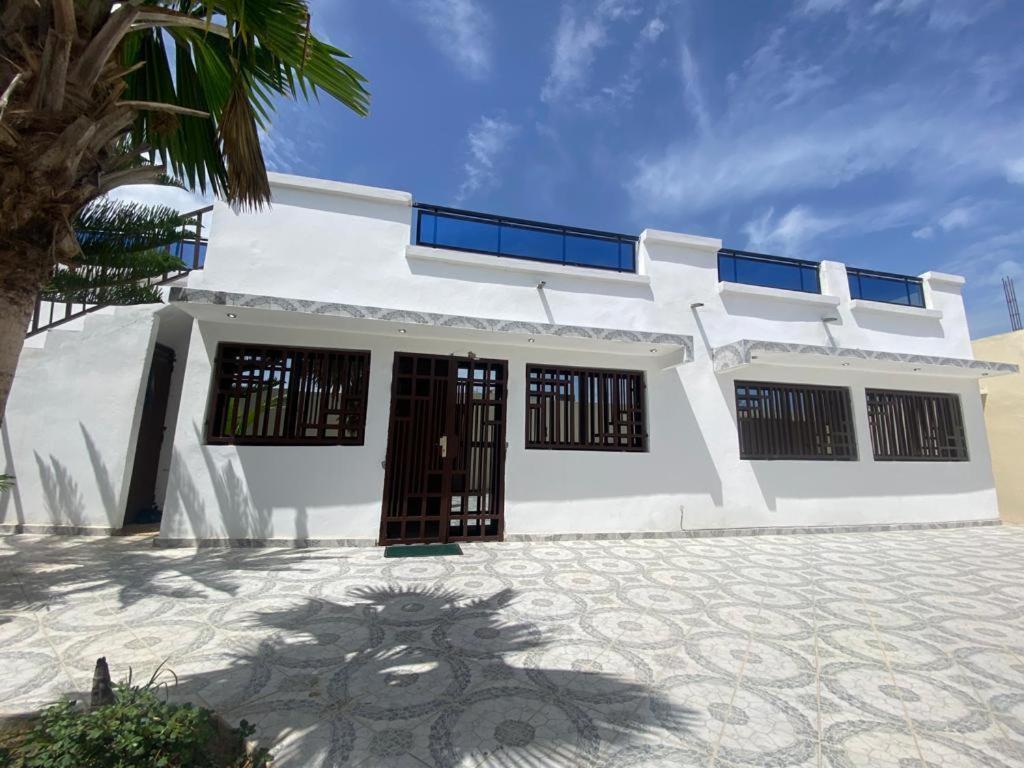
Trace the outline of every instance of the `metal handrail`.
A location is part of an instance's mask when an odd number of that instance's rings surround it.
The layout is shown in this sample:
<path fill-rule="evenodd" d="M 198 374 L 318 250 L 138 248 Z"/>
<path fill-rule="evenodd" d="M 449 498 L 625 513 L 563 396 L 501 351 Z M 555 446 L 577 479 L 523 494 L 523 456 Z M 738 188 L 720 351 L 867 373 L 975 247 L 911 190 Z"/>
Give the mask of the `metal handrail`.
<path fill-rule="evenodd" d="M 735 256 L 743 257 L 750 260 L 793 265 L 795 266 L 819 268 L 821 262 L 767 254 L 734 249 L 723 248 L 718 251 L 718 255 Z"/>
<path fill-rule="evenodd" d="M 416 233 L 416 243 L 424 245 L 477 253 L 484 253 L 500 257 L 540 261 L 573 266 L 580 266 L 624 272 L 634 272 L 636 268 L 636 245 L 639 241 L 639 237 L 606 231 L 569 226 L 421 203 L 415 203 L 413 207 L 417 210 Z M 496 250 L 463 247 L 437 243 L 435 239 L 425 239 L 422 232 L 422 218 L 424 213 L 451 219 L 489 224 L 499 227 L 507 226 L 519 229 L 560 235 L 564 238 L 568 236 L 579 236 L 628 246 L 632 255 L 628 266 L 609 267 L 570 261 L 565 259 L 557 260 L 513 254 Z M 500 244 L 500 228 L 498 236 Z"/>
<path fill-rule="evenodd" d="M 42 306 L 45 300 L 41 295 L 37 297 L 26 338 L 39 334 L 101 309 L 110 305 L 104 304 L 91 304 L 80 302 L 60 302 L 46 301 L 49 306 L 48 318 L 43 322 Z M 169 247 L 182 254 L 189 243 L 193 246 L 192 267 L 186 266 L 182 258 L 183 268 L 162 274 L 157 278 L 151 278 L 146 281 L 146 285 L 157 286 L 170 283 L 204 266 L 200 262 L 201 249 L 208 244 L 208 238 L 202 237 L 202 225 L 203 215 L 214 210 L 212 205 L 183 214 L 186 219 L 195 218 L 195 237 L 188 237 L 184 233 L 182 238 Z"/>
<path fill-rule="evenodd" d="M 867 269 L 847 267 L 847 273 L 852 295 L 855 291 L 858 295 L 851 297 L 863 299 L 863 291 L 860 282 L 861 277 L 876 278 L 904 284 L 907 299 L 906 306 L 924 307 L 923 280 L 918 277 Z M 870 298 L 866 300 L 903 305 L 902 302 L 876 298 Z M 916 300 L 911 290 L 911 285 L 919 288 Z M 853 290 L 856 283 L 856 291 Z"/>
<path fill-rule="evenodd" d="M 723 275 L 723 258 L 732 259 L 734 264 L 741 261 L 778 265 L 795 268 L 800 278 L 800 288 L 792 290 L 808 293 L 821 293 L 820 276 L 820 262 L 766 254 L 733 249 L 721 248 L 717 254 L 718 275 L 720 281 L 733 282 L 728 276 Z M 809 288 L 804 287 L 805 271 L 813 271 L 813 285 Z"/>

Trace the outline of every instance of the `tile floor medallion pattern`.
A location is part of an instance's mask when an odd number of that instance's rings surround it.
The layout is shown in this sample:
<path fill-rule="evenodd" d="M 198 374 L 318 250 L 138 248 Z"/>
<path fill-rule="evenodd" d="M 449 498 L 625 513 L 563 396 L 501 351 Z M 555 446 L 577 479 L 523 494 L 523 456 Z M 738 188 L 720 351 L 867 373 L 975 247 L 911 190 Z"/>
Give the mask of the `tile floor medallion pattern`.
<path fill-rule="evenodd" d="M 288 550 L 153 550 L 145 540 L 16 536 L 0 541 L 0 712 L 20 712 L 88 688 L 94 660 L 105 654 L 115 676 L 147 673 L 165 659 L 181 681 L 171 695 L 212 706 L 231 720 L 250 719 L 281 766 L 878 766 L 1024 766 L 1024 529 L 1005 527 L 912 532 L 465 545 L 463 558 L 384 560 L 380 549 Z"/>

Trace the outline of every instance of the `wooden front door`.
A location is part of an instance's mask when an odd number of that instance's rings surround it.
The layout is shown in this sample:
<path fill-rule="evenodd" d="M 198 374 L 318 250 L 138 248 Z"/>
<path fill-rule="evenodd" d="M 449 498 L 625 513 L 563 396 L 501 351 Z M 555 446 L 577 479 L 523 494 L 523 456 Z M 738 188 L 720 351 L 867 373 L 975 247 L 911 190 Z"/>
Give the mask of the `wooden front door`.
<path fill-rule="evenodd" d="M 398 352 L 395 356 L 380 538 L 380 544 L 499 540 L 503 534 L 503 510 L 507 363 L 503 361 L 421 355 Z"/>
<path fill-rule="evenodd" d="M 165 423 L 175 356 L 173 349 L 157 343 L 154 350 L 147 383 L 137 440 L 135 456 L 125 511 L 124 525 L 153 523 L 159 521 L 161 514 L 155 502 L 155 492 L 165 428 Z"/>

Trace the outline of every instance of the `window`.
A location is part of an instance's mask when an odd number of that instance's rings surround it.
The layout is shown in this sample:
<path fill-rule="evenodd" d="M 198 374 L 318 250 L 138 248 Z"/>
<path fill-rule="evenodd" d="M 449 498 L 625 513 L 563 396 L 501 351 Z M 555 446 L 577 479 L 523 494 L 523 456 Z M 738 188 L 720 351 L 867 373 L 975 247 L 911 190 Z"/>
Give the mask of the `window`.
<path fill-rule="evenodd" d="M 645 410 L 645 386 L 642 372 L 570 368 L 527 365 L 526 448 L 619 451 L 646 451 Z"/>
<path fill-rule="evenodd" d="M 856 460 L 856 449 L 849 394 L 847 388 L 751 382 L 735 382 L 735 389 L 740 455 L 741 459 L 779 459 Z"/>
<path fill-rule="evenodd" d="M 208 424 L 209 443 L 323 445 L 362 445 L 364 439 L 370 356 L 369 351 L 358 351 L 224 344 L 219 347 L 214 371 L 212 408 Z"/>
<path fill-rule="evenodd" d="M 866 394 L 868 415 L 874 458 L 880 461 L 966 461 L 968 456 L 960 402 L 957 394 L 911 392 L 867 389 Z"/>

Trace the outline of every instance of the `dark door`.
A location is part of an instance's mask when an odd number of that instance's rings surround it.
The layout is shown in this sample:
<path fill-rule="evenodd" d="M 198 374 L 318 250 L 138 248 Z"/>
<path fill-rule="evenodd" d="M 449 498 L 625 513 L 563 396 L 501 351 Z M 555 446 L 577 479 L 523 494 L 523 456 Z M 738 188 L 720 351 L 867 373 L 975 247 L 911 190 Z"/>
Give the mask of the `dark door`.
<path fill-rule="evenodd" d="M 160 513 L 155 501 L 155 490 L 170 388 L 170 383 L 175 357 L 173 350 L 158 343 L 155 347 L 146 388 L 145 397 L 140 422 L 131 482 L 129 488 L 124 524 L 144 524 L 160 521 Z"/>
<path fill-rule="evenodd" d="M 507 363 L 503 361 L 396 353 L 393 372 L 392 396 L 380 537 L 380 544 L 461 541 L 499 540 L 503 533 L 506 385 Z"/>

